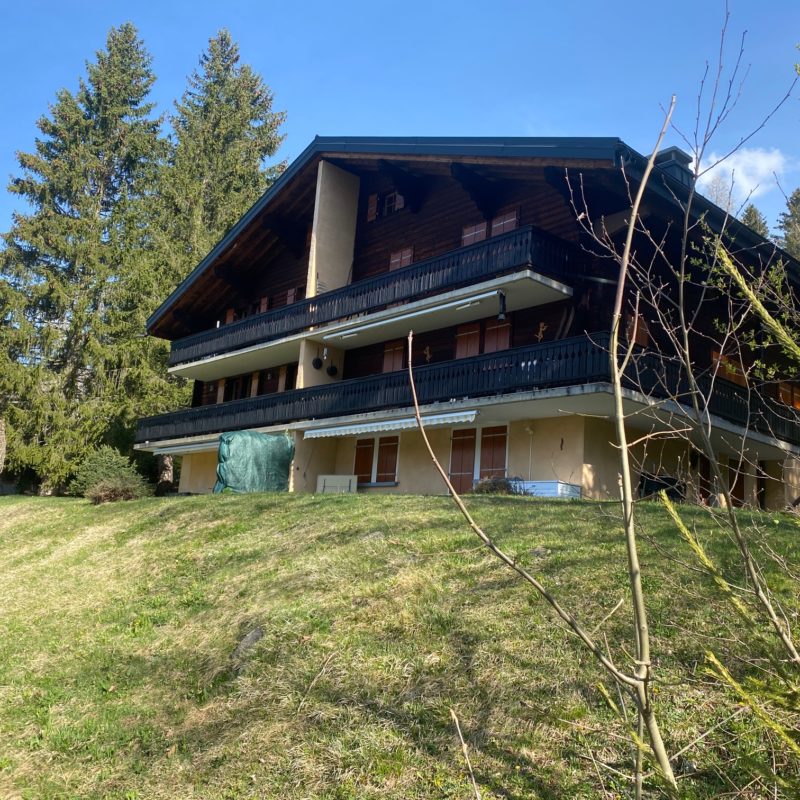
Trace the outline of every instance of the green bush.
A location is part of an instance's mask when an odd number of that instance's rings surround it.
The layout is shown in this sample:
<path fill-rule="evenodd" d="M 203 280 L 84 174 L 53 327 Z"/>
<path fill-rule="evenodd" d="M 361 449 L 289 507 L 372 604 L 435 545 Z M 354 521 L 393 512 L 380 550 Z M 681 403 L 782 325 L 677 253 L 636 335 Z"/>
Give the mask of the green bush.
<path fill-rule="evenodd" d="M 87 456 L 78 469 L 68 488 L 68 493 L 74 496 L 91 497 L 89 493 L 101 484 L 106 484 L 106 493 L 126 495 L 109 499 L 130 499 L 143 496 L 150 493 L 150 486 L 125 456 L 109 446 L 102 446 Z"/>
<path fill-rule="evenodd" d="M 95 504 L 125 500 L 131 500 L 146 496 L 152 493 L 151 488 L 139 474 L 131 476 L 126 474 L 102 480 L 91 487 L 85 493 L 85 497 Z"/>

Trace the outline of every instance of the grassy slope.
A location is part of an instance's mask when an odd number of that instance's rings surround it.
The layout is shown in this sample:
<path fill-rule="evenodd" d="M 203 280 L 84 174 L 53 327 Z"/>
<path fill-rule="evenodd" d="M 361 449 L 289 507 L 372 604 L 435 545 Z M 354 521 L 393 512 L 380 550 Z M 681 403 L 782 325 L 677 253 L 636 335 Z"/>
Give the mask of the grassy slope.
<path fill-rule="evenodd" d="M 596 684 L 605 678 L 542 604 L 491 558 L 461 525 L 447 499 L 349 496 L 220 496 L 141 501 L 100 507 L 69 499 L 0 499 L 0 796 L 34 798 L 463 798 L 471 796 L 448 708 L 457 709 L 484 797 L 596 797 L 602 786 L 587 754 L 625 769 L 629 746 Z M 516 498 L 473 498 L 470 507 L 500 542 L 546 580 L 592 628 L 626 594 L 623 554 L 611 507 L 585 503 L 545 503 Z M 664 557 L 662 550 L 685 554 L 658 507 L 644 508 L 643 568 L 653 616 L 663 722 L 673 753 L 736 706 L 695 669 L 722 616 L 698 578 Z M 690 751 L 701 773 L 683 783 L 688 796 L 711 796 L 725 788 L 726 759 L 764 740 L 755 723 L 741 716 Z M 230 661 L 237 642 L 258 624 L 265 634 L 238 669 Z M 793 521 L 770 519 L 771 533 L 796 560 Z M 628 617 L 620 611 L 604 626 L 612 643 L 628 635 Z M 689 512 L 720 554 L 726 546 L 696 512 Z M 622 786 L 605 771 L 601 780 L 607 792 Z M 538 545 L 551 550 L 545 557 L 531 552 Z"/>

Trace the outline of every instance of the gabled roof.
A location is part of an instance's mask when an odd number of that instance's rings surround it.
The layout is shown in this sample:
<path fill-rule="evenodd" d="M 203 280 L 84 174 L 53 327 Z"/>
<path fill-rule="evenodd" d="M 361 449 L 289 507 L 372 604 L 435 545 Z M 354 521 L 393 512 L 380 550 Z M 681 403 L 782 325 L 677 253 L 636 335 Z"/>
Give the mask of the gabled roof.
<path fill-rule="evenodd" d="M 545 161 L 605 162 L 610 168 L 625 163 L 631 178 L 641 174 L 647 159 L 616 137 L 332 137 L 316 136 L 308 146 L 226 234 L 214 248 L 176 288 L 147 320 L 146 327 L 149 332 L 182 296 L 228 249 L 259 214 L 263 212 L 305 167 L 326 154 L 362 154 L 366 156 L 429 157 L 491 159 L 535 159 Z M 687 186 L 667 169 L 658 169 L 659 181 L 651 181 L 650 188 L 673 203 L 686 196 Z M 731 216 L 727 222 L 729 233 L 752 246 L 775 246 Z M 697 193 L 694 201 L 699 214 L 706 213 L 709 218 L 721 222 L 725 217 L 724 211 Z M 792 276 L 800 281 L 800 264 L 778 249 L 779 254 L 790 263 Z"/>

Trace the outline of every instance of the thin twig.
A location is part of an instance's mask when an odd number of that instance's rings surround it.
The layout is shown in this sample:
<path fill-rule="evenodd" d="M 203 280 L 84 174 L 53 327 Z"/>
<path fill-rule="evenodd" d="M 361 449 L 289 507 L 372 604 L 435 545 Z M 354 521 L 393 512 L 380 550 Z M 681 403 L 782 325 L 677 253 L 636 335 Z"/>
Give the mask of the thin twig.
<path fill-rule="evenodd" d="M 335 649 L 328 655 L 319 671 L 315 676 L 310 683 L 299 704 L 294 716 L 298 716 L 302 707 L 316 683 L 323 674 L 328 665 L 336 653 Z"/>
<path fill-rule="evenodd" d="M 468 748 L 462 734 L 458 718 L 453 708 L 449 708 L 450 714 L 455 724 L 456 730 L 461 744 L 462 750 L 467 766 L 475 795 L 476 800 L 481 800 L 481 795 L 475 779 L 469 755 Z"/>

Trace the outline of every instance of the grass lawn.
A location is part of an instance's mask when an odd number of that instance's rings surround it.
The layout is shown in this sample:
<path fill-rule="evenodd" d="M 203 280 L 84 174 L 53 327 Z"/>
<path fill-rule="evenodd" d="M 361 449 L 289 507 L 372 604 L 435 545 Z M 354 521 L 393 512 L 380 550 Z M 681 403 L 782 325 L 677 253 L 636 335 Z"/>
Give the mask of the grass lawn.
<path fill-rule="evenodd" d="M 230 798 L 474 798 L 449 709 L 456 709 L 467 742 L 483 798 L 594 798 L 628 794 L 628 787 L 611 769 L 629 770 L 632 743 L 598 685 L 609 680 L 537 596 L 483 550 L 445 497 L 232 495 L 148 500 L 94 507 L 81 499 L 0 497 L 0 795 L 4 798 Z M 669 749 L 674 754 L 716 723 L 724 722 L 677 761 L 693 768 L 681 781 L 683 797 L 719 797 L 738 783 L 743 756 L 763 757 L 771 739 L 752 716 L 738 706 L 703 670 L 704 652 L 711 647 L 735 670 L 739 642 L 727 608 L 704 578 L 681 564 L 691 557 L 657 505 L 642 505 L 642 562 L 652 624 L 660 717 Z M 468 501 L 479 523 L 548 585 L 592 630 L 624 596 L 626 604 L 601 627 L 621 664 L 631 630 L 623 547 L 614 505 L 476 496 Z M 798 525 L 787 515 L 765 515 L 767 541 L 798 564 Z M 720 560 L 732 558 L 730 545 L 704 512 L 687 508 L 685 516 Z M 232 655 L 244 636 L 258 628 L 264 634 L 244 654 Z M 783 597 L 791 614 L 798 598 Z"/>

